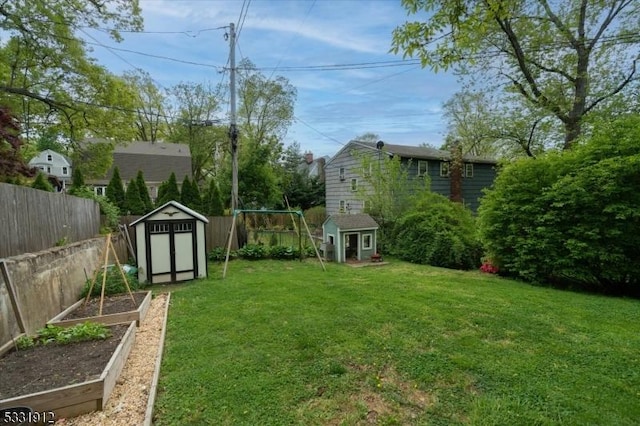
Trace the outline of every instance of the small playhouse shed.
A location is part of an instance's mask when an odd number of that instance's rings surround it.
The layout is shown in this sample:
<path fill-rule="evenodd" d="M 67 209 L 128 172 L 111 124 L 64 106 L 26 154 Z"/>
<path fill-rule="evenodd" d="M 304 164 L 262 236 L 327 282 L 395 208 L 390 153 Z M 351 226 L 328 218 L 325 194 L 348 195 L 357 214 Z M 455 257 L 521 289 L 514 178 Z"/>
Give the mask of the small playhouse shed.
<path fill-rule="evenodd" d="M 130 227 L 135 227 L 136 251 L 139 281 L 154 284 L 190 280 L 207 276 L 206 237 L 205 227 L 208 222 L 207 218 L 191 209 L 175 201 L 170 201 L 131 223 Z"/>
<path fill-rule="evenodd" d="M 323 224 L 323 236 L 324 246 L 326 249 L 325 254 L 333 251 L 334 255 L 332 260 L 339 262 L 345 262 L 348 260 L 369 260 L 377 251 L 377 235 L 378 225 L 372 217 L 367 214 L 336 214 L 328 217 Z"/>

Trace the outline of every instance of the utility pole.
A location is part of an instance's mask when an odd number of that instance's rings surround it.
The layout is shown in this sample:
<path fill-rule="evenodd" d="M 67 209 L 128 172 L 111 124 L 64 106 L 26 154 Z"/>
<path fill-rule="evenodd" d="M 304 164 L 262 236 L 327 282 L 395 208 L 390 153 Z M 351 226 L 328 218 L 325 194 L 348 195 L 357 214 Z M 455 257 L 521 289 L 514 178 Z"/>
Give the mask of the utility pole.
<path fill-rule="evenodd" d="M 232 215 L 238 208 L 238 154 L 237 150 L 238 146 L 238 132 L 236 124 L 236 80 L 235 50 L 236 38 L 234 23 L 230 23 L 230 35 L 229 37 L 230 43 L 230 126 L 229 133 L 231 145 L 232 165 L 232 178 L 231 201 L 231 205 Z"/>

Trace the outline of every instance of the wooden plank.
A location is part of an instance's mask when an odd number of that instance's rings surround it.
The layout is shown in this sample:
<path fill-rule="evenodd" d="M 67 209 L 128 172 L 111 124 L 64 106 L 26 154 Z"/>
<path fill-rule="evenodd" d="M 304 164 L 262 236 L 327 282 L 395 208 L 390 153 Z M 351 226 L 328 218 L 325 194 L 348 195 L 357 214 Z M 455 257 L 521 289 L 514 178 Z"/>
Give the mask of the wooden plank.
<path fill-rule="evenodd" d="M 82 414 L 102 408 L 110 395 L 121 372 L 135 340 L 135 323 L 132 322 L 119 343 L 99 379 L 90 380 L 85 382 L 25 395 L 0 400 L 0 409 L 15 406 L 27 406 L 36 411 L 54 411 L 57 418 Z"/>
<path fill-rule="evenodd" d="M 119 376 L 124 366 L 135 341 L 136 326 L 134 321 L 130 325 L 104 371 L 100 378 L 104 381 L 102 403 L 106 403 L 108 400 Z"/>
<path fill-rule="evenodd" d="M 15 341 L 21 337 L 26 335 L 26 333 L 21 333 L 10 341 L 1 346 L 0 347 L 0 357 L 10 350 L 15 347 Z"/>
<path fill-rule="evenodd" d="M 149 393 L 143 426 L 152 426 L 153 411 L 154 407 L 161 366 L 168 319 L 168 312 L 169 310 L 171 293 L 168 293 L 165 303 L 164 312 L 164 316 L 159 344 L 151 387 Z"/>
<path fill-rule="evenodd" d="M 22 333 L 26 332 L 25 326 L 23 320 L 23 316 L 19 305 L 17 301 L 13 286 L 8 270 L 5 260 L 0 260 L 0 270 L 2 274 L 9 296 L 12 307 L 14 311 L 14 314 L 18 323 L 19 329 Z"/>
<path fill-rule="evenodd" d="M 76 309 L 80 307 L 84 300 L 80 300 L 55 317 L 46 323 L 63 327 L 68 327 L 90 321 L 96 322 L 107 325 L 112 325 L 128 323 L 135 321 L 138 327 L 148 312 L 152 297 L 152 292 L 149 290 L 143 300 L 136 310 L 132 311 L 88 317 L 69 319 L 63 319 Z M 136 295 L 142 292 L 137 292 Z"/>

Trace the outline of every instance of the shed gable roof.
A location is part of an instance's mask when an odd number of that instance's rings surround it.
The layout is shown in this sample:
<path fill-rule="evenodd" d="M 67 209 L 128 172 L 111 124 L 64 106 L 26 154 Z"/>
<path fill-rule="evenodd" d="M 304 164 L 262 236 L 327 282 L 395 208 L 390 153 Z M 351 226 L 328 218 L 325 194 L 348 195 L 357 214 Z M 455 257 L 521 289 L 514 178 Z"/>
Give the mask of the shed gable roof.
<path fill-rule="evenodd" d="M 366 228 L 373 229 L 377 229 L 378 225 L 376 221 L 369 215 L 364 213 L 358 214 L 339 214 L 331 216 L 327 219 L 333 221 L 340 230 L 362 229 Z"/>
<path fill-rule="evenodd" d="M 173 200 L 166 203 L 143 216 L 132 222 L 129 226 L 132 227 L 141 222 L 144 221 L 151 216 L 165 209 L 166 207 L 171 206 L 179 210 L 192 217 L 205 223 L 209 222 L 207 218 L 201 214 Z"/>

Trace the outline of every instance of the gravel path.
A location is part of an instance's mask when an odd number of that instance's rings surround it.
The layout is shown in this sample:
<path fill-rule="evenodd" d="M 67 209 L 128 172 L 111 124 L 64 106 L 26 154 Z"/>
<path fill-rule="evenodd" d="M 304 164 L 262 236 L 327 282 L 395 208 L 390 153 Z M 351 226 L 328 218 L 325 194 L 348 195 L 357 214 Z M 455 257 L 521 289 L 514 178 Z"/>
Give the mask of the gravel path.
<path fill-rule="evenodd" d="M 67 419 L 58 419 L 55 425 L 72 425 L 82 426 L 91 425 L 120 426 L 143 425 L 146 409 L 162 332 L 167 296 L 159 293 L 152 301 L 146 316 L 141 326 L 137 329 L 135 343 L 114 389 L 103 411 L 99 411 Z"/>

